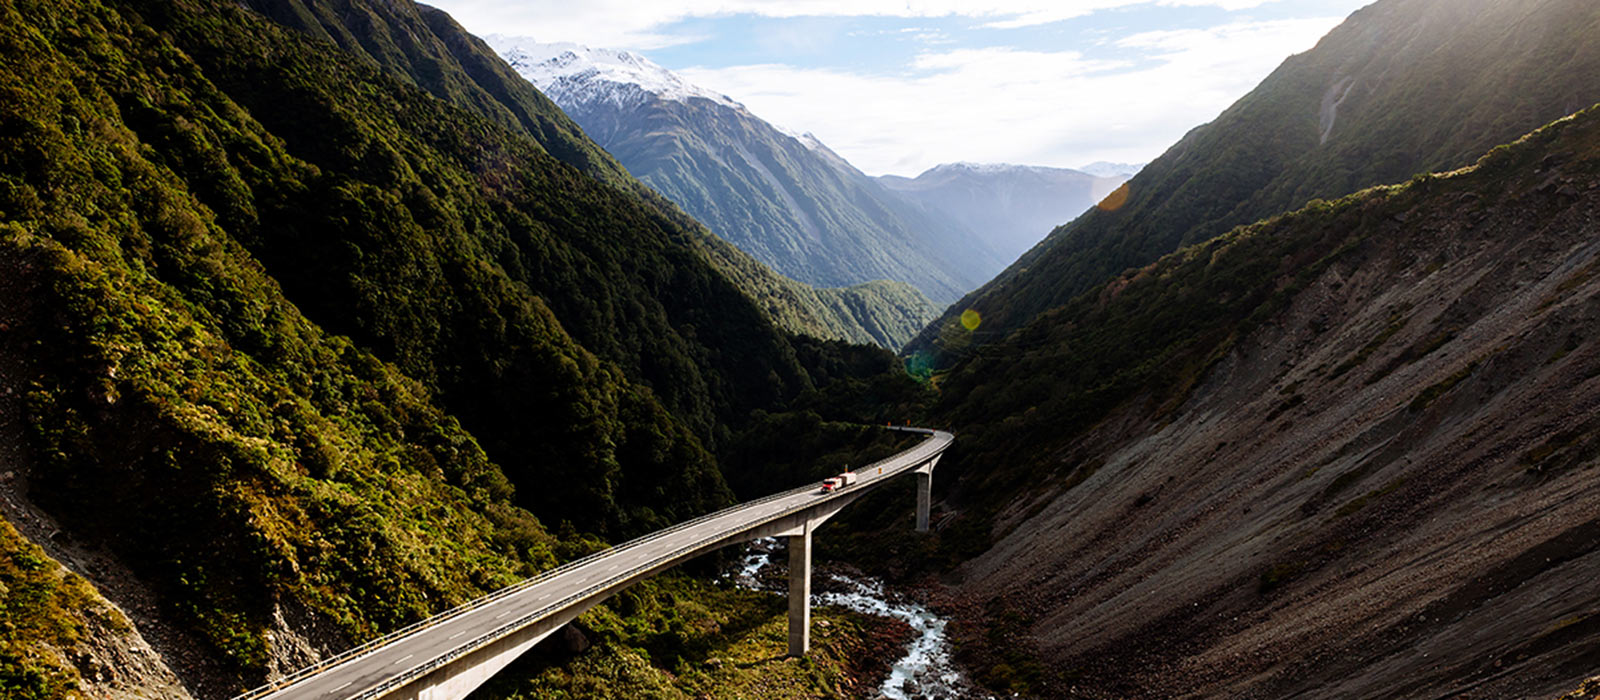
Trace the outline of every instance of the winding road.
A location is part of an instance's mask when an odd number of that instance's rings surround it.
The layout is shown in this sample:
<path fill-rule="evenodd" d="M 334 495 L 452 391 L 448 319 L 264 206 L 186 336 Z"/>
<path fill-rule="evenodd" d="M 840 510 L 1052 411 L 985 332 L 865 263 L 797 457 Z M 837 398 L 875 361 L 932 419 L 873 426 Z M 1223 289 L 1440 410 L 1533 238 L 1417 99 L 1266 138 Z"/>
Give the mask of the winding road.
<path fill-rule="evenodd" d="M 453 676 L 476 672 L 485 679 L 527 648 L 589 608 L 639 580 L 709 551 L 772 534 L 772 529 L 812 513 L 827 511 L 816 524 L 849 502 L 897 476 L 931 466 L 955 438 L 948 432 L 914 428 L 891 429 L 927 435 L 921 443 L 886 459 L 857 469 L 858 484 L 824 495 L 816 483 L 735 506 L 661 530 L 567 564 L 328 659 L 316 665 L 239 696 L 236 700 L 280 699 L 351 700 L 384 697 L 440 697 L 448 694 L 414 690 L 396 694 L 427 676 Z M 508 656 L 502 661 L 485 662 L 473 659 Z M 494 668 L 453 669 L 449 666 L 490 666 Z M 505 650 L 484 654 L 492 644 Z"/>

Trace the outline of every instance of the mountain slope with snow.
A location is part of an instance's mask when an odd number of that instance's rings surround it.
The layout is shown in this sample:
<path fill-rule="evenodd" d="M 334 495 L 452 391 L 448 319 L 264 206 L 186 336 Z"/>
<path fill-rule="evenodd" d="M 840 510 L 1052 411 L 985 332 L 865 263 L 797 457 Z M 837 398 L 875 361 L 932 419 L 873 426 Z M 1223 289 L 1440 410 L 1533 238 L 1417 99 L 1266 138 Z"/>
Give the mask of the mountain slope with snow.
<path fill-rule="evenodd" d="M 515 37 L 490 35 L 484 38 L 510 65 L 552 99 L 560 103 L 608 100 L 621 104 L 649 98 L 683 101 L 695 97 L 707 99 L 731 108 L 741 108 L 739 104 L 726 96 L 686 82 L 675 74 L 633 52 L 592 48 L 572 43 L 538 43 Z"/>
<path fill-rule="evenodd" d="M 808 135 L 797 136 L 764 121 L 728 97 L 694 86 L 638 54 L 562 44 L 542 44 L 523 38 L 491 36 L 485 40 L 520 73 L 559 104 L 594 139 L 621 161 L 635 176 L 667 196 L 721 236 L 787 276 L 815 285 L 837 288 L 885 278 L 911 284 L 937 303 L 949 303 L 1002 269 L 1005 259 L 971 231 L 882 186 Z"/>

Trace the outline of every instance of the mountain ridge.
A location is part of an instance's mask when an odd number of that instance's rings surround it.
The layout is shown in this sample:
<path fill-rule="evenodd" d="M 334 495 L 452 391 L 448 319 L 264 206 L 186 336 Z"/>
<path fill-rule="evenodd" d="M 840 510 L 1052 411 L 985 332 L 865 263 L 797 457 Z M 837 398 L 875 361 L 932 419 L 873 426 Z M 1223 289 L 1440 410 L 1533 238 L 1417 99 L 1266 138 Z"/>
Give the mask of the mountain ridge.
<path fill-rule="evenodd" d="M 1180 247 L 1203 241 L 1240 225 L 1292 209 L 1318 197 L 1336 197 L 1373 185 L 1404 180 L 1415 173 L 1464 167 L 1489 149 L 1600 100 L 1600 88 L 1580 77 L 1600 73 L 1600 48 L 1586 39 L 1600 28 L 1593 4 L 1574 0 L 1502 3 L 1485 0 L 1381 0 L 1354 13 L 1307 52 L 1290 57 L 1264 81 L 1211 122 L 1197 127 L 1145 168 L 1109 203 L 1058 229 L 1001 274 L 957 303 L 906 348 L 941 366 L 941 358 L 1016 330 L 1033 317 L 1128 269 L 1144 265 Z M 981 315 L 983 328 L 975 334 L 961 327 L 958 315 L 970 309 Z M 1327 119 L 1331 105 L 1338 104 L 1337 119 Z"/>
<path fill-rule="evenodd" d="M 734 101 L 678 87 L 681 80 L 639 55 L 598 49 L 550 47 L 524 38 L 498 37 L 496 47 L 526 77 L 550 93 L 579 124 L 642 181 L 660 191 L 718 234 L 783 274 L 813 285 L 836 288 L 884 278 L 910 283 L 935 302 L 951 301 L 1002 267 L 999 257 L 975 236 L 883 188 L 816 140 L 766 123 Z M 668 86 L 666 97 L 652 96 L 645 85 Z"/>
<path fill-rule="evenodd" d="M 918 202 L 921 206 L 948 216 L 981 235 L 1003 258 L 1013 260 L 1038 243 L 1059 224 L 1073 220 L 1119 187 L 1128 177 L 1121 175 L 1102 177 L 1071 169 L 999 163 L 981 163 L 960 162 L 935 166 L 912 178 L 885 175 L 877 178 L 884 186 Z"/>

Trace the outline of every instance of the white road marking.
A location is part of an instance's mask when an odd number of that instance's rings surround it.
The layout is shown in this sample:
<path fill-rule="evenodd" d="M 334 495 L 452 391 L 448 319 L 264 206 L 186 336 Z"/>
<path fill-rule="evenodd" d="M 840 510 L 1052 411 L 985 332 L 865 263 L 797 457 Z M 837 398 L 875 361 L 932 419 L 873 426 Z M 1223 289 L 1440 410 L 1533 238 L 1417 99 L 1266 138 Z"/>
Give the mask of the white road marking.
<path fill-rule="evenodd" d="M 410 654 L 394 662 L 390 665 L 397 665 L 407 660 L 408 660 L 414 656 L 414 654 Z"/>
<path fill-rule="evenodd" d="M 457 633 L 447 638 L 447 641 L 453 640 L 462 636 L 467 632 L 464 630 Z"/>
<path fill-rule="evenodd" d="M 353 681 L 350 681 L 328 692 L 329 695 L 336 693 L 348 687 L 353 684 Z"/>
<path fill-rule="evenodd" d="M 496 616 L 494 619 L 500 619 L 510 614 L 511 614 L 512 610 L 507 610 Z"/>

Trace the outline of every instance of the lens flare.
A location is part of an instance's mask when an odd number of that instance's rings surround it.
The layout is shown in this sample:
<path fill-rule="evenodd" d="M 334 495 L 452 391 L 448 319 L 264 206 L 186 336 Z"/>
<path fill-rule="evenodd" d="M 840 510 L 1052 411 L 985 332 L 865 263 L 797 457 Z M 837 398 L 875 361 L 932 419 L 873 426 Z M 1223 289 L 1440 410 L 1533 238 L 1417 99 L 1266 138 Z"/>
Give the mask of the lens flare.
<path fill-rule="evenodd" d="M 961 314 L 961 325 L 969 331 L 976 330 L 981 322 L 981 316 L 976 310 L 968 309 Z"/>
<path fill-rule="evenodd" d="M 1100 210 L 1107 211 L 1116 211 L 1126 204 L 1130 194 L 1129 183 L 1124 183 L 1119 187 L 1110 193 L 1096 205 Z"/>

